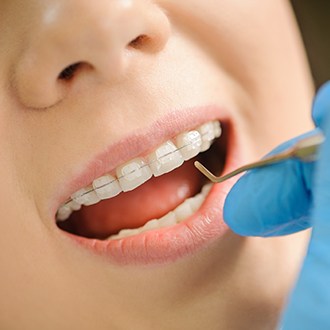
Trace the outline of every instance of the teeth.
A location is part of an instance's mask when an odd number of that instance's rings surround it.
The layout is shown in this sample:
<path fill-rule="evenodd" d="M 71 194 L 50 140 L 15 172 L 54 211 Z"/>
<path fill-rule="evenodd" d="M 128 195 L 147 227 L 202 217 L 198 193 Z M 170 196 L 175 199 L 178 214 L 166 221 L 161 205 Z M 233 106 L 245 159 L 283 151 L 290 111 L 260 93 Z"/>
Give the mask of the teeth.
<path fill-rule="evenodd" d="M 215 138 L 215 135 L 213 122 L 209 122 L 199 127 L 198 130 L 202 138 L 202 142 L 201 151 L 206 151 L 210 146 L 212 142 Z"/>
<path fill-rule="evenodd" d="M 151 171 L 148 165 L 141 159 L 135 159 L 118 168 L 116 174 L 119 179 L 119 183 L 121 188 L 124 192 L 132 190 L 141 185 L 152 177 Z"/>
<path fill-rule="evenodd" d="M 165 227 L 171 226 L 177 224 L 177 220 L 175 212 L 170 212 L 158 220 L 158 224 L 160 228 Z"/>
<path fill-rule="evenodd" d="M 215 138 L 219 138 L 221 136 L 222 132 L 222 131 L 221 127 L 220 122 L 216 121 L 214 123 L 213 121 L 213 126 Z"/>
<path fill-rule="evenodd" d="M 180 134 L 177 138 L 176 141 L 177 147 L 179 148 L 184 160 L 188 160 L 194 157 L 200 153 L 202 144 L 202 138 L 199 132 L 195 130 L 189 132 Z"/>
<path fill-rule="evenodd" d="M 63 221 L 67 220 L 73 211 L 77 211 L 80 210 L 81 206 L 82 205 L 77 203 L 73 200 L 68 203 L 60 207 L 57 213 L 57 220 L 59 221 Z"/>
<path fill-rule="evenodd" d="M 83 204 L 83 205 L 88 206 L 98 203 L 101 199 L 98 197 L 95 191 L 92 191 L 88 192 L 85 196 L 86 199 L 84 203 Z"/>
<path fill-rule="evenodd" d="M 162 145 L 152 153 L 149 157 L 150 167 L 152 171 L 154 176 L 159 176 L 163 174 L 167 173 L 178 167 L 182 165 L 184 161 L 180 151 L 177 148 L 171 141 L 168 141 Z"/>
<path fill-rule="evenodd" d="M 113 176 L 109 175 L 105 175 L 93 181 L 93 187 L 98 197 L 102 200 L 114 197 L 119 194 L 122 190 L 118 182 Z"/>
<path fill-rule="evenodd" d="M 193 213 L 190 202 L 189 203 L 186 201 L 180 205 L 175 209 L 175 213 L 178 221 L 181 221 L 189 217 Z"/>
<path fill-rule="evenodd" d="M 176 215 L 174 212 L 170 212 L 167 214 L 159 219 L 154 219 L 147 222 L 143 227 L 135 229 L 136 232 L 134 234 L 140 233 L 148 231 L 155 229 L 163 228 L 164 227 L 168 227 L 174 225 L 178 223 L 177 220 Z"/>
<path fill-rule="evenodd" d="M 152 177 L 152 175 L 157 176 L 167 173 L 182 165 L 184 161 L 191 159 L 203 151 L 206 151 L 211 145 L 214 139 L 221 136 L 222 131 L 219 121 L 213 121 L 202 125 L 193 130 L 179 134 L 173 141 L 167 141 L 146 157 L 145 159 L 139 158 L 132 160 L 122 165 L 116 169 L 116 177 L 107 174 L 93 181 L 92 185 L 81 189 L 72 195 L 70 201 L 61 206 L 57 213 L 57 220 L 63 221 L 69 217 L 72 212 L 80 209 L 82 204 L 86 206 L 95 204 L 102 200 L 114 197 L 120 193 L 132 190 L 144 183 Z M 189 208 L 179 210 L 179 219 L 189 212 Z"/>
<path fill-rule="evenodd" d="M 140 232 L 144 232 L 150 230 L 159 228 L 158 221 L 157 219 L 154 219 L 149 221 L 141 228 Z"/>
<path fill-rule="evenodd" d="M 113 239 L 119 239 L 124 237 L 133 236 L 139 233 L 140 232 L 136 229 L 124 229 L 120 231 L 117 235 L 113 235 L 112 238 Z"/>
<path fill-rule="evenodd" d="M 67 205 L 62 205 L 57 212 L 57 220 L 60 221 L 64 221 L 68 219 L 72 211 L 70 207 Z"/>
<path fill-rule="evenodd" d="M 118 234 L 110 236 L 108 239 L 118 239 L 135 235 L 152 230 L 172 226 L 178 224 L 192 215 L 200 208 L 211 188 L 213 184 L 207 184 L 202 188 L 202 192 L 193 197 L 186 200 L 175 209 L 159 219 L 153 219 L 149 221 L 142 227 L 134 229 L 125 229 L 121 230 Z"/>
<path fill-rule="evenodd" d="M 209 184 L 204 185 L 202 189 L 202 195 L 207 196 L 210 191 L 212 187 L 212 183 L 207 183 Z"/>
<path fill-rule="evenodd" d="M 99 202 L 100 200 L 96 193 L 92 188 L 93 187 L 85 187 L 87 188 L 83 188 L 78 191 L 71 196 L 72 200 L 81 205 L 83 205 L 87 206 L 95 204 Z"/>
<path fill-rule="evenodd" d="M 81 204 L 78 203 L 73 200 L 67 204 L 70 208 L 72 212 L 73 211 L 77 211 L 81 209 Z"/>
<path fill-rule="evenodd" d="M 192 198 L 188 199 L 188 201 L 190 205 L 193 212 L 193 213 L 197 211 L 199 209 L 203 202 L 205 198 L 202 194 L 200 194 Z"/>
<path fill-rule="evenodd" d="M 82 205 L 86 200 L 85 193 L 86 195 L 89 190 L 87 188 L 83 188 L 73 194 L 72 196 L 71 194 L 71 199 L 76 203 Z"/>

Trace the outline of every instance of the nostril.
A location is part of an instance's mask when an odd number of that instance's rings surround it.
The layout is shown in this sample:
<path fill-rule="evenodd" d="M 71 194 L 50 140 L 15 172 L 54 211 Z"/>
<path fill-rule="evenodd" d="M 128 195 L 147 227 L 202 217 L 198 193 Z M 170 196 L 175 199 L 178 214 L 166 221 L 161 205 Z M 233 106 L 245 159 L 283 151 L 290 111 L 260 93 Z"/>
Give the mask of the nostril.
<path fill-rule="evenodd" d="M 136 49 L 140 49 L 150 42 L 151 38 L 144 34 L 142 34 L 140 35 L 131 41 L 128 45 L 128 46 Z"/>
<path fill-rule="evenodd" d="M 82 63 L 83 62 L 78 62 L 73 64 L 72 64 L 68 66 L 64 69 L 62 70 L 58 76 L 58 79 L 61 80 L 67 80 L 65 81 L 71 80 L 79 68 L 81 67 Z"/>
<path fill-rule="evenodd" d="M 140 64 L 146 62 L 140 60 L 153 58 L 164 48 L 170 35 L 171 27 L 165 13 L 157 7 L 149 6 L 148 1 L 128 1 L 129 6 L 123 6 L 127 1 L 102 1 L 102 6 L 90 6 L 90 1 L 84 1 L 79 8 L 74 6 L 75 1 L 62 1 L 55 16 L 47 23 L 40 19 L 40 27 L 37 23 L 33 32 L 28 34 L 24 50 L 15 63 L 12 86 L 21 104 L 28 108 L 41 109 L 49 108 L 75 93 L 74 92 L 88 85 L 97 88 L 101 83 L 110 86 L 127 77 L 126 72 L 134 66 L 142 71 Z M 72 17 L 71 13 L 77 9 L 80 13 Z"/>

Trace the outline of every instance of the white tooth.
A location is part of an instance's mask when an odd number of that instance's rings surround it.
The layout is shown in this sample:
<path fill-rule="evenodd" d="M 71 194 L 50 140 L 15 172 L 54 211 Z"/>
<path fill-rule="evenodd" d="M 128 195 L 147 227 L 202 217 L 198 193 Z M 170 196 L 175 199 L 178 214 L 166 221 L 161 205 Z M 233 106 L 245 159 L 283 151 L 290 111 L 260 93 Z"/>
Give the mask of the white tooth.
<path fill-rule="evenodd" d="M 176 216 L 174 212 L 170 212 L 158 220 L 158 223 L 159 227 L 166 227 L 171 226 L 177 224 L 177 221 Z"/>
<path fill-rule="evenodd" d="M 197 130 L 198 130 L 202 137 L 202 142 L 201 151 L 206 151 L 210 146 L 215 137 L 214 131 L 214 127 L 212 122 L 210 122 L 200 126 Z"/>
<path fill-rule="evenodd" d="M 139 230 L 137 229 L 124 229 L 122 230 L 118 233 L 117 238 L 122 238 L 131 236 L 135 235 L 139 233 Z"/>
<path fill-rule="evenodd" d="M 95 191 L 91 191 L 89 192 L 85 195 L 87 198 L 87 199 L 83 204 L 83 205 L 88 206 L 93 205 L 99 202 L 100 200 L 100 199 L 97 195 Z"/>
<path fill-rule="evenodd" d="M 217 138 L 221 136 L 222 132 L 222 130 L 220 122 L 216 121 L 213 122 L 214 134 L 215 138 Z"/>
<path fill-rule="evenodd" d="M 69 207 L 67 203 L 66 205 L 62 205 L 58 210 L 56 215 L 56 219 L 59 221 L 64 221 L 68 219 L 72 212 L 70 207 Z"/>
<path fill-rule="evenodd" d="M 93 181 L 93 187 L 98 197 L 102 200 L 110 198 L 116 196 L 122 191 L 119 184 L 118 180 L 116 180 L 113 176 L 109 175 L 105 175 Z"/>
<path fill-rule="evenodd" d="M 207 196 L 211 189 L 213 185 L 212 183 L 209 183 L 203 186 L 201 194 L 205 197 Z"/>
<path fill-rule="evenodd" d="M 106 240 L 114 240 L 119 238 L 119 236 L 120 235 L 117 234 L 109 236 Z"/>
<path fill-rule="evenodd" d="M 193 213 L 190 203 L 187 201 L 185 201 L 174 210 L 178 222 L 179 222 L 190 217 Z"/>
<path fill-rule="evenodd" d="M 108 238 L 109 239 L 119 239 L 123 237 L 123 236 L 120 235 L 120 233 L 113 235 Z"/>
<path fill-rule="evenodd" d="M 187 200 L 189 201 L 189 202 L 193 212 L 195 212 L 199 209 L 203 202 L 204 202 L 205 198 L 203 195 L 199 194 L 194 197 Z"/>
<path fill-rule="evenodd" d="M 200 133 L 195 130 L 184 133 L 180 134 L 176 139 L 176 144 L 180 151 L 184 159 L 184 160 L 188 160 L 196 156 L 200 152 L 202 143 L 202 139 Z"/>
<path fill-rule="evenodd" d="M 132 190 L 139 186 L 151 178 L 152 174 L 150 168 L 142 159 L 138 158 L 129 162 L 124 165 L 119 167 L 116 172 L 119 182 L 121 188 L 124 192 Z"/>
<path fill-rule="evenodd" d="M 81 205 L 83 205 L 87 200 L 87 196 L 86 198 L 87 192 L 91 189 L 85 188 L 83 188 L 79 190 L 72 195 L 71 194 L 71 199 L 75 201 L 77 203 Z"/>
<path fill-rule="evenodd" d="M 141 228 L 141 232 L 144 232 L 150 230 L 159 228 L 159 220 L 155 219 L 149 221 Z"/>
<path fill-rule="evenodd" d="M 167 173 L 178 167 L 182 165 L 184 161 L 182 156 L 180 152 L 177 148 L 171 141 L 168 141 L 162 145 L 149 155 L 149 159 L 150 167 L 154 175 L 155 176 L 159 176 L 165 173 Z"/>
<path fill-rule="evenodd" d="M 77 203 L 86 206 L 95 204 L 99 202 L 101 200 L 100 199 L 92 189 L 92 187 L 86 187 L 81 189 L 72 195 L 71 198 L 72 199 Z"/>
<path fill-rule="evenodd" d="M 121 237 L 119 234 L 119 233 L 112 235 L 107 238 L 107 240 L 118 239 L 122 238 Z"/>
<path fill-rule="evenodd" d="M 78 203 L 73 200 L 71 201 L 67 204 L 70 207 L 71 211 L 77 211 L 81 209 L 81 204 Z"/>

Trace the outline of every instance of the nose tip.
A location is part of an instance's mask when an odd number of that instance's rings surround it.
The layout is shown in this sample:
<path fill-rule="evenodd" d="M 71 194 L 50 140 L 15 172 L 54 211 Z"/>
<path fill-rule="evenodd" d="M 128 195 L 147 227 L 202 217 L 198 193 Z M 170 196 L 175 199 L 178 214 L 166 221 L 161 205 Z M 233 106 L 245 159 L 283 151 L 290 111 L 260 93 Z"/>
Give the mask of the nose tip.
<path fill-rule="evenodd" d="M 133 63 L 137 57 L 157 53 L 161 51 L 169 38 L 170 26 L 168 19 L 162 10 L 148 1 L 140 0 L 123 0 L 117 1 L 99 0 L 95 2 L 87 0 L 56 1 L 56 5 L 46 7 L 40 15 L 38 22 L 30 32 L 27 46 L 22 53 L 16 66 L 15 75 L 15 86 L 19 99 L 24 105 L 34 108 L 46 108 L 56 104 L 66 97 L 75 80 L 79 78 L 82 74 L 95 77 L 99 81 L 113 82 L 123 77 L 129 65 Z"/>

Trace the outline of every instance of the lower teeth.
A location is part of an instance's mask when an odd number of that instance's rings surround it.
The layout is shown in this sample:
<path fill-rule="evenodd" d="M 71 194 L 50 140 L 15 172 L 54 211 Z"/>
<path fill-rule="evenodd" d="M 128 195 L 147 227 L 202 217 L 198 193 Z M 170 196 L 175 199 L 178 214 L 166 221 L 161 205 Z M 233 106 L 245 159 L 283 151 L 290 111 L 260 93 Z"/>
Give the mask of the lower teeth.
<path fill-rule="evenodd" d="M 132 229 L 125 229 L 121 230 L 118 234 L 112 235 L 107 240 L 120 239 L 126 237 L 132 236 L 148 231 L 161 228 L 172 226 L 181 222 L 189 217 L 200 208 L 211 188 L 213 184 L 206 184 L 202 189 L 200 193 L 193 197 L 186 200 L 175 209 L 159 219 L 153 219 L 147 222 L 143 227 Z"/>

